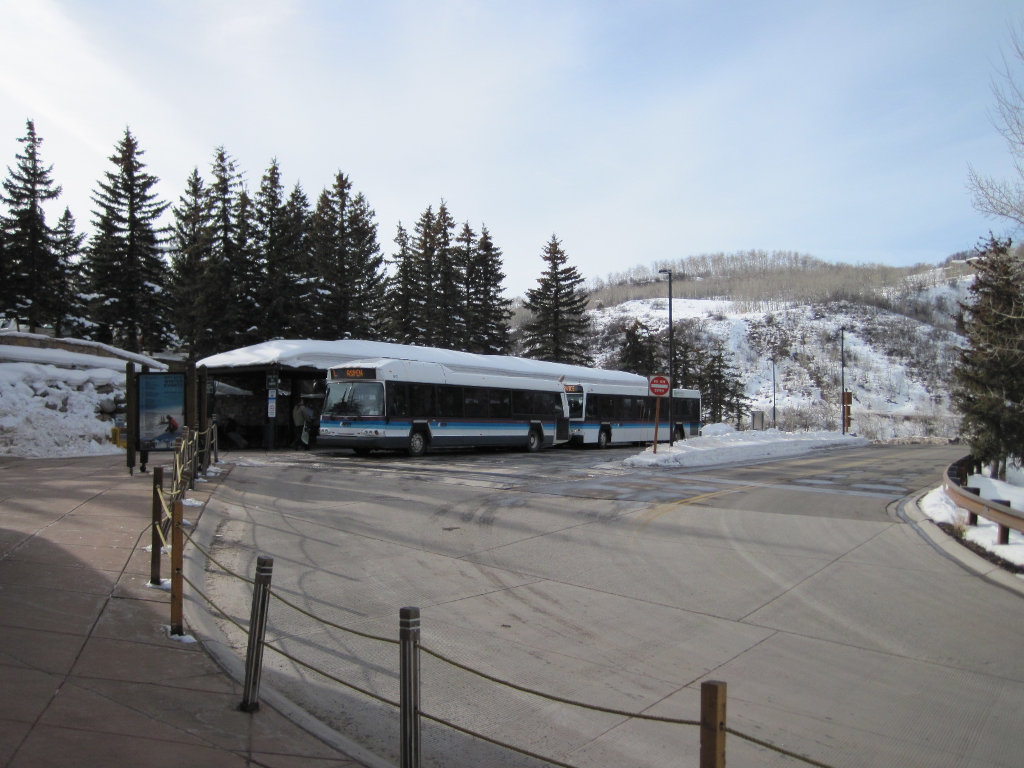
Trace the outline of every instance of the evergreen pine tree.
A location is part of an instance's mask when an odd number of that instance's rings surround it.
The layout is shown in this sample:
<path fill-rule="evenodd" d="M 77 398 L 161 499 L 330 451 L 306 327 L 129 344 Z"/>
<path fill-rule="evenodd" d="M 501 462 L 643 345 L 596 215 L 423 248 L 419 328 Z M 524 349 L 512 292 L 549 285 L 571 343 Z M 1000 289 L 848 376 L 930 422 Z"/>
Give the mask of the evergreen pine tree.
<path fill-rule="evenodd" d="M 211 201 L 198 170 L 194 169 L 186 183 L 186 189 L 177 206 L 172 209 L 174 220 L 171 239 L 171 280 L 170 295 L 174 310 L 175 328 L 181 344 L 186 348 L 188 360 L 193 361 L 215 350 L 207 330 L 211 323 L 210 313 L 222 311 L 222 304 L 205 291 L 210 282 L 209 275 L 212 258 L 214 231 Z"/>
<path fill-rule="evenodd" d="M 242 188 L 237 195 L 234 246 L 231 259 L 228 264 L 232 279 L 229 298 L 231 306 L 237 315 L 233 328 L 235 343 L 231 346 L 245 346 L 259 341 L 267 337 L 260 325 L 261 311 L 259 299 L 263 279 L 255 244 L 255 204 L 246 189 Z"/>
<path fill-rule="evenodd" d="M 54 289 L 55 307 L 56 311 L 54 323 L 55 336 L 84 336 L 87 323 L 87 308 L 84 293 L 86 288 L 80 274 L 79 265 L 83 253 L 84 233 L 77 233 L 76 222 L 69 209 L 66 207 L 54 230 L 54 247 L 59 266 L 60 278 Z"/>
<path fill-rule="evenodd" d="M 110 160 L 115 169 L 107 171 L 94 194 L 94 234 L 85 260 L 92 298 L 90 313 L 98 340 L 115 344 L 131 351 L 162 348 L 168 336 L 167 266 L 163 259 L 163 240 L 166 234 L 157 222 L 169 204 L 159 201 L 152 190 L 159 180 L 147 172 L 140 158 L 143 153 L 130 129 L 126 129 Z"/>
<path fill-rule="evenodd" d="M 51 176 L 52 166 L 43 165 L 40 151 L 42 140 L 36 133 L 33 120 L 27 120 L 26 135 L 18 141 L 24 145 L 22 152 L 17 154 L 15 168 L 8 167 L 8 176 L 3 181 L 0 199 L 7 207 L 7 214 L 0 219 L 0 227 L 3 231 L 3 266 L 0 271 L 0 310 L 25 319 L 33 332 L 40 326 L 58 321 L 58 310 L 55 292 L 62 278 L 59 261 L 55 252 L 52 229 L 46 224 L 43 203 L 58 198 L 62 188 L 54 184 Z"/>
<path fill-rule="evenodd" d="M 382 339 L 388 334 L 384 314 L 384 285 L 383 260 L 377 240 L 374 213 L 361 193 L 352 195 L 350 179 L 339 171 L 331 189 L 322 193 L 310 225 L 311 252 L 321 294 L 317 303 L 320 337 L 331 339 L 343 338 Z"/>
<path fill-rule="evenodd" d="M 524 327 L 525 356 L 543 360 L 589 366 L 592 362 L 588 351 L 589 320 L 585 313 L 589 296 L 581 287 L 584 280 L 575 267 L 567 266 L 567 257 L 554 234 L 544 249 L 542 257 L 548 266 L 538 282 L 538 287 L 528 291 L 524 305 L 533 315 Z"/>
<path fill-rule="evenodd" d="M 971 446 L 972 452 L 979 460 L 1004 465 L 1007 457 L 1024 455 L 1024 350 L 1024 261 L 1011 250 L 1011 241 L 991 237 L 979 249 L 979 258 L 972 262 L 976 272 L 967 301 L 961 305 L 964 315 L 964 333 L 968 344 L 961 350 L 960 363 L 954 370 L 954 401 L 962 416 L 962 430 Z"/>
<path fill-rule="evenodd" d="M 387 305 L 392 308 L 389 338 L 400 343 L 412 343 L 417 334 L 416 323 L 419 309 L 417 296 L 418 278 L 418 264 L 411 237 L 400 221 L 397 226 L 395 241 L 396 250 L 391 260 L 394 270 L 388 282 L 387 291 Z"/>
<path fill-rule="evenodd" d="M 623 329 L 623 339 L 618 358 L 618 369 L 649 377 L 658 373 L 663 369 L 659 356 L 659 343 L 652 330 L 637 318 Z"/>
<path fill-rule="evenodd" d="M 241 246 L 243 221 L 243 214 L 241 210 L 243 190 L 241 175 L 233 159 L 221 145 L 215 149 L 211 167 L 211 181 L 206 190 L 210 223 L 209 249 L 203 261 L 199 303 L 203 309 L 196 339 L 198 346 L 195 354 L 199 357 L 248 343 L 250 339 L 248 332 L 257 313 L 253 311 L 251 292 L 252 266 L 249 262 L 250 254 Z"/>
<path fill-rule="evenodd" d="M 431 298 L 427 307 L 427 343 L 433 346 L 449 349 L 462 349 L 465 339 L 464 295 L 465 267 L 452 240 L 456 224 L 443 200 L 439 205 L 433 228 L 433 280 L 430 293 Z"/>
<path fill-rule="evenodd" d="M 357 193 L 351 202 L 347 215 L 348 248 L 350 255 L 350 270 L 355 290 L 355 302 L 350 315 L 351 332 L 353 337 L 374 340 L 383 340 L 387 334 L 387 306 L 385 300 L 385 277 L 383 257 L 377 238 L 377 225 L 375 221 L 375 213 L 362 193 Z"/>
<path fill-rule="evenodd" d="M 494 244 L 486 227 L 482 225 L 480 237 L 473 243 L 473 232 L 467 221 L 459 237 L 457 247 L 466 251 L 465 284 L 465 341 L 462 348 L 469 352 L 492 354 L 507 354 L 509 347 L 509 325 L 511 300 L 502 295 L 502 284 L 506 276 L 502 270 L 501 251 Z"/>
<path fill-rule="evenodd" d="M 301 186 L 297 182 L 286 202 L 284 212 L 285 216 L 284 247 L 272 272 L 268 271 L 269 284 L 276 284 L 280 292 L 279 335 L 289 338 L 310 338 L 315 333 L 315 314 L 320 298 L 316 290 L 317 282 L 312 276 L 308 230 L 311 213 L 308 199 Z"/>
<path fill-rule="evenodd" d="M 433 304 L 435 297 L 436 275 L 436 216 L 430 205 L 418 219 L 399 268 L 399 276 L 404 295 L 400 296 L 406 308 L 406 314 L 400 321 L 402 333 L 398 340 L 402 343 L 425 346 L 434 346 L 436 342 Z"/>
<path fill-rule="evenodd" d="M 257 264 L 258 283 L 257 298 L 263 339 L 280 338 L 291 291 L 283 287 L 282 269 L 287 256 L 287 228 L 284 193 L 278 161 L 274 158 L 262 177 L 260 187 L 254 199 L 253 243 Z"/>

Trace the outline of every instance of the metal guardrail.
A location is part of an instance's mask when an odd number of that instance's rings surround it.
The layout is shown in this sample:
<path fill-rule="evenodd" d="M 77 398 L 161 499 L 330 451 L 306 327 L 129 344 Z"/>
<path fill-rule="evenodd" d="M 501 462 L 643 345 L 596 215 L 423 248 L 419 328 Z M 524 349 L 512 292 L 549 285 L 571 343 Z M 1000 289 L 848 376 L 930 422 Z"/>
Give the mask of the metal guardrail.
<path fill-rule="evenodd" d="M 977 489 L 972 489 L 966 485 L 971 468 L 978 465 L 973 456 L 966 456 L 949 466 L 944 476 L 943 485 L 945 492 L 956 505 L 966 510 L 968 514 L 967 525 L 976 525 L 979 516 L 998 525 L 998 544 L 1009 544 L 1009 530 L 1024 532 L 1024 513 L 1011 509 L 1009 502 L 981 498 Z"/>

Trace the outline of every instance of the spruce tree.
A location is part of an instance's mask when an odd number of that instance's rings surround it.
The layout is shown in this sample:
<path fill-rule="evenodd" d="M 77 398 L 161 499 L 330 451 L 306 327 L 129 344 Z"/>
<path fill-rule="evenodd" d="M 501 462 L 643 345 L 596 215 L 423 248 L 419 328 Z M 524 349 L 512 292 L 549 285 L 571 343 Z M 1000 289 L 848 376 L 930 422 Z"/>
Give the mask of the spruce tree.
<path fill-rule="evenodd" d="M 162 348 L 168 336 L 167 266 L 163 259 L 165 231 L 158 223 L 168 204 L 158 200 L 153 189 L 159 179 L 147 172 L 141 158 L 144 153 L 130 129 L 126 129 L 110 160 L 114 167 L 97 186 L 92 198 L 97 207 L 94 211 L 94 235 L 87 254 L 86 265 L 92 297 L 89 314 L 96 325 L 93 335 L 97 340 L 115 344 L 131 351 Z"/>
<path fill-rule="evenodd" d="M 54 289 L 55 306 L 56 312 L 54 323 L 55 336 L 80 336 L 85 334 L 87 323 L 87 307 L 84 293 L 86 289 L 79 267 L 83 253 L 84 233 L 77 232 L 76 222 L 69 209 L 66 207 L 54 230 L 54 247 L 60 269 L 60 278 Z"/>
<path fill-rule="evenodd" d="M 257 287 L 257 299 L 260 308 L 259 317 L 263 339 L 281 337 L 291 291 L 283 286 L 284 277 L 282 273 L 288 252 L 288 229 L 284 193 L 278 161 L 274 158 L 262 177 L 260 187 L 254 199 L 253 244 L 257 261 L 257 271 L 259 283 Z"/>
<path fill-rule="evenodd" d="M 418 265 L 410 234 L 399 221 L 394 241 L 396 249 L 391 260 L 394 270 L 388 281 L 387 290 L 387 304 L 392 310 L 389 337 L 394 341 L 407 344 L 412 343 L 417 336 L 417 323 L 419 307 L 418 288 Z"/>
<path fill-rule="evenodd" d="M 188 359 L 193 361 L 214 351 L 208 331 L 211 321 L 210 313 L 222 311 L 222 302 L 212 301 L 213 297 L 205 292 L 210 280 L 211 257 L 214 235 L 214 228 L 210 197 L 198 169 L 194 169 L 186 183 L 186 189 L 177 206 L 172 209 L 174 220 L 171 239 L 171 280 L 170 294 L 174 311 L 175 328 L 180 341 L 186 350 Z"/>
<path fill-rule="evenodd" d="M 386 339 L 388 323 L 385 290 L 386 283 L 383 257 L 377 238 L 377 227 L 374 210 L 370 206 L 362 192 L 356 194 L 348 207 L 346 228 L 352 280 L 354 289 L 354 304 L 350 313 L 350 329 L 353 337 L 374 340 Z"/>
<path fill-rule="evenodd" d="M 649 327 L 643 323 L 637 318 L 623 329 L 623 340 L 618 357 L 618 369 L 649 377 L 660 372 L 662 366 L 659 356 L 659 344 L 657 338 Z"/>
<path fill-rule="evenodd" d="M 34 332 L 40 326 L 57 322 L 59 313 L 55 292 L 62 278 L 59 261 L 54 247 L 53 232 L 46 222 L 43 204 L 58 197 L 62 188 L 54 184 L 51 176 L 52 166 L 45 166 L 41 158 L 41 138 L 37 135 L 33 120 L 27 120 L 26 135 L 18 140 L 24 147 L 17 155 L 15 167 L 8 167 L 8 175 L 3 181 L 0 199 L 7 207 L 7 214 L 0 219 L 4 244 L 2 257 L 4 266 L 0 267 L 0 310 L 26 320 L 30 331 Z"/>
<path fill-rule="evenodd" d="M 492 354 L 507 354 L 509 347 L 509 325 L 511 300 L 503 297 L 502 286 L 505 276 L 502 268 L 501 251 L 494 244 L 486 227 L 482 225 L 480 237 L 473 243 L 473 232 L 467 221 L 457 241 L 459 250 L 465 249 L 465 340 L 462 348 L 469 352 Z"/>
<path fill-rule="evenodd" d="M 465 308 L 464 298 L 465 267 L 455 247 L 453 236 L 456 224 L 443 200 L 439 205 L 433 228 L 433 281 L 430 286 L 430 299 L 427 309 L 428 344 L 446 349 L 463 349 L 466 333 L 464 312 Z"/>
<path fill-rule="evenodd" d="M 201 328 L 197 340 L 198 357 L 250 343 L 248 330 L 259 313 L 253 310 L 250 255 L 244 247 L 243 184 L 236 162 L 222 145 L 215 149 L 211 167 L 211 182 L 206 188 L 210 221 L 210 240 L 202 270 L 204 281 L 200 288 L 200 303 L 203 307 Z"/>
<path fill-rule="evenodd" d="M 550 361 L 584 365 L 592 364 L 588 349 L 590 326 L 586 311 L 589 295 L 581 287 L 584 280 L 575 267 L 567 266 L 568 259 L 556 236 L 552 236 L 541 255 L 548 267 L 539 279 L 537 287 L 528 291 L 524 305 L 533 315 L 524 327 L 525 356 Z"/>
<path fill-rule="evenodd" d="M 1024 350 L 1024 264 L 1019 253 L 1012 252 L 1011 241 L 991 237 L 979 249 L 979 257 L 972 262 L 976 272 L 967 301 L 960 306 L 964 313 L 964 333 L 967 342 L 960 354 L 960 365 L 954 369 L 954 401 L 962 416 L 962 430 L 976 459 L 1004 466 L 1007 457 L 1024 455 Z"/>
<path fill-rule="evenodd" d="M 274 334 L 289 338 L 309 338 L 315 334 L 315 316 L 320 298 L 316 290 L 316 281 L 312 279 L 308 230 L 311 213 L 308 199 L 300 184 L 296 183 L 285 204 L 284 233 L 283 249 L 276 264 L 268 265 L 268 284 L 278 286 L 278 331 Z"/>
<path fill-rule="evenodd" d="M 322 193 L 310 224 L 310 248 L 320 295 L 317 303 L 318 331 L 320 338 L 337 339 L 342 338 L 383 339 L 388 333 L 384 314 L 384 285 L 383 260 L 377 240 L 374 214 L 362 193 L 352 194 L 350 179 L 339 171 L 332 188 Z"/>

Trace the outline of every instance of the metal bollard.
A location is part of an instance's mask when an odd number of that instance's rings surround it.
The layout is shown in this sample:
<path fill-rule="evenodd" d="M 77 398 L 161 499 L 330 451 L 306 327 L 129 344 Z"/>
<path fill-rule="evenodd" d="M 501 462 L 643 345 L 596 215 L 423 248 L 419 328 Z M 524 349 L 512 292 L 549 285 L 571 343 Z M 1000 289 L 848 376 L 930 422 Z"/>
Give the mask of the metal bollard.
<path fill-rule="evenodd" d="M 701 686 L 700 753 L 699 768 L 725 768 L 726 706 L 727 685 L 723 681 L 704 681 Z"/>
<path fill-rule="evenodd" d="M 419 665 L 420 609 L 416 607 L 405 607 L 400 609 L 400 707 L 401 750 L 400 768 L 420 768 L 419 693 L 420 683 Z"/>
<path fill-rule="evenodd" d="M 163 506 L 161 500 L 161 496 L 163 488 L 163 466 L 154 467 L 153 476 L 153 489 L 151 517 L 152 521 L 151 542 L 151 564 L 150 586 L 161 586 L 160 565 L 162 542 L 160 532 L 163 516 Z"/>
<path fill-rule="evenodd" d="M 259 694 L 264 640 L 266 628 L 273 563 L 273 557 L 260 555 L 257 560 L 246 660 L 243 696 L 239 709 L 246 712 L 253 712 L 259 709 Z"/>

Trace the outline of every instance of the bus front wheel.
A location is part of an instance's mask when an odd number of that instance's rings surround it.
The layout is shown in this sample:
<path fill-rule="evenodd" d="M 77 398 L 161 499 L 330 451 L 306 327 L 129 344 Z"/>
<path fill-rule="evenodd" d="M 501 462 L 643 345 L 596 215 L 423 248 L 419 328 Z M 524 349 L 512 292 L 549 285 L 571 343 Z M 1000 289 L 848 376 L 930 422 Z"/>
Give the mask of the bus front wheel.
<path fill-rule="evenodd" d="M 419 430 L 410 434 L 407 452 L 409 456 L 414 457 L 422 456 L 426 453 L 427 447 L 427 440 L 425 434 Z"/>

